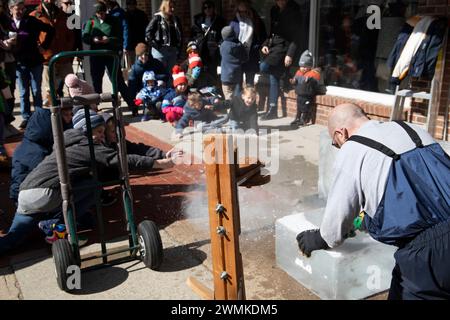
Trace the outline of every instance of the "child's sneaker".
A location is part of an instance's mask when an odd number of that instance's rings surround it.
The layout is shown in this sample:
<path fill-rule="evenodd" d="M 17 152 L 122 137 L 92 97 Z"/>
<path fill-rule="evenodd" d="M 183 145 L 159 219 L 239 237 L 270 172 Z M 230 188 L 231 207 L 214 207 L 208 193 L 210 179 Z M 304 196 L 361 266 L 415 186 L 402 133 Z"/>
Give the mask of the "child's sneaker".
<path fill-rule="evenodd" d="M 53 227 L 53 229 L 51 235 L 47 235 L 45 239 L 46 242 L 50 244 L 51 244 L 59 239 L 63 239 L 66 237 L 67 231 L 66 233 L 66 228 L 64 224 L 57 224 L 59 225 L 54 224 Z"/>
<path fill-rule="evenodd" d="M 57 224 L 59 225 L 53 224 L 53 229 L 51 235 L 46 236 L 45 241 L 50 244 L 60 239 L 65 239 L 67 236 L 66 228 L 64 224 Z M 83 235 L 78 235 L 78 244 L 80 247 L 85 245 L 88 241 L 87 237 Z"/>

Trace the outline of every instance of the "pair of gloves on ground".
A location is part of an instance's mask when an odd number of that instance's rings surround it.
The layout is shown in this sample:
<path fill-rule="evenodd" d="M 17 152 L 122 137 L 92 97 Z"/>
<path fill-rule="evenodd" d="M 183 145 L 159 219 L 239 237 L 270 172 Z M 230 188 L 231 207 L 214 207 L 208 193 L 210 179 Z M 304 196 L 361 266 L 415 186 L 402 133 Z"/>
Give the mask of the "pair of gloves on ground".
<path fill-rule="evenodd" d="M 300 251 L 307 257 L 311 256 L 312 251 L 325 249 L 329 249 L 329 247 L 320 234 L 319 228 L 314 230 L 308 230 L 300 233 L 296 237 Z"/>

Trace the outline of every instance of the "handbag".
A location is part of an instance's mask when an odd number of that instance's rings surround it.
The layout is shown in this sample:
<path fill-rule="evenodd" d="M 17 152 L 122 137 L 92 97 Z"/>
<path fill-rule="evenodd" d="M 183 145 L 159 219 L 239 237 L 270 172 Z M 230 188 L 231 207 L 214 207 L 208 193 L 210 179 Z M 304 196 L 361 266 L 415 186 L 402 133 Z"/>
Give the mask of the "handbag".
<path fill-rule="evenodd" d="M 121 69 L 123 78 L 126 82 L 128 79 L 128 75 L 131 67 L 130 66 L 129 62 L 129 58 L 128 54 L 124 54 L 123 57 L 124 63 L 124 67 Z"/>

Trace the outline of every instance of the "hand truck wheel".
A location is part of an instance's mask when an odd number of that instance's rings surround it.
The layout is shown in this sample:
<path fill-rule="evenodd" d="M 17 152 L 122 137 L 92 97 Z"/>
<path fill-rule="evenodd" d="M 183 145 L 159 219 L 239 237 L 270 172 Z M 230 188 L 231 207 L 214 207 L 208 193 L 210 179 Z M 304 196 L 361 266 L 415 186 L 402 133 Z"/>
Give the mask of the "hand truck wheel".
<path fill-rule="evenodd" d="M 158 227 L 157 227 L 153 221 L 145 220 L 139 224 L 138 229 L 138 239 L 140 247 L 139 251 L 141 259 L 147 267 L 153 270 L 158 270 L 162 262 L 163 258 L 163 250 L 162 243 Z"/>
<path fill-rule="evenodd" d="M 57 282 L 60 289 L 66 292 L 74 291 L 73 289 L 69 289 L 67 285 L 68 276 L 68 269 L 70 266 L 77 265 L 72 249 L 71 245 L 67 239 L 59 239 L 52 244 L 52 251 L 56 274 Z"/>

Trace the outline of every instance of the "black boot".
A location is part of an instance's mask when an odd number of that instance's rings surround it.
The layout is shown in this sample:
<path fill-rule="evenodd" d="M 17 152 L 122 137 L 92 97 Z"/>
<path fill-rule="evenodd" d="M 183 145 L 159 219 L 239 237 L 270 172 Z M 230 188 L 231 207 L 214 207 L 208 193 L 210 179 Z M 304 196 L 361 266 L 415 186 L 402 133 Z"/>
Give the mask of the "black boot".
<path fill-rule="evenodd" d="M 294 122 L 293 120 L 290 124 L 291 128 L 296 129 L 300 126 L 300 121 L 301 113 L 297 111 L 296 118 L 295 116 Z"/>
<path fill-rule="evenodd" d="M 269 107 L 269 109 L 266 114 L 264 114 L 261 118 L 261 120 L 269 120 L 276 119 L 278 117 L 277 112 L 277 105 L 272 105 L 272 103 Z"/>

